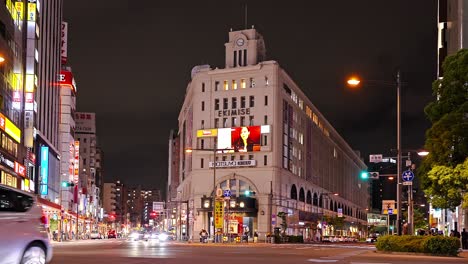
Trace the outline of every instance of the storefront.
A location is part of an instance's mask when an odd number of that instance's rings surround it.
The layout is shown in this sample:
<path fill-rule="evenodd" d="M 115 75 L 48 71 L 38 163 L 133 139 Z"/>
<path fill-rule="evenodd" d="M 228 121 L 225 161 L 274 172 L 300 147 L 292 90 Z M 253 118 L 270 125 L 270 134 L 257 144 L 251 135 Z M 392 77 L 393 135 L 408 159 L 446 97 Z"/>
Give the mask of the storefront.
<path fill-rule="evenodd" d="M 38 204 L 42 206 L 43 213 L 47 220 L 47 228 L 49 235 L 50 238 L 56 238 L 62 229 L 62 217 L 61 206 L 52 202 L 39 197 L 37 197 Z"/>

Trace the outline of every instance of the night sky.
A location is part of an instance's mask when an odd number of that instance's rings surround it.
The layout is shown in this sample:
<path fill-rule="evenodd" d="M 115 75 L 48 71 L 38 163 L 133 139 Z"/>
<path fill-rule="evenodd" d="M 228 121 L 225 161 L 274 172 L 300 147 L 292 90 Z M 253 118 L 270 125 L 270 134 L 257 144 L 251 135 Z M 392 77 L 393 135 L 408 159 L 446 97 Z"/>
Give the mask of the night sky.
<path fill-rule="evenodd" d="M 228 1 L 82 0 L 78 1 L 64 1 L 64 20 L 69 22 L 69 64 L 72 68 L 77 82 L 77 111 L 96 112 L 98 141 L 104 152 L 105 181 L 120 179 L 131 185 L 140 184 L 147 187 L 159 187 L 164 190 L 167 177 L 168 139 L 170 129 L 177 128 L 178 113 L 182 104 L 192 67 L 202 64 L 210 64 L 212 68 L 224 68 L 224 47 L 230 29 L 239 30 L 244 28 L 244 2 L 248 3 L 248 29 L 253 25 L 264 36 L 268 60 L 276 60 L 304 91 L 315 105 L 353 149 L 361 151 L 362 156 L 367 160 L 369 154 L 390 154 L 390 149 L 396 149 L 396 88 L 382 85 L 363 86 L 360 90 L 351 90 L 344 85 L 347 75 L 358 72 L 366 79 L 393 82 L 397 68 L 401 69 L 403 81 L 407 83 L 402 90 L 402 149 L 415 149 L 423 146 L 425 131 L 430 125 L 423 112 L 424 106 L 433 99 L 431 85 L 436 76 L 437 38 L 437 0 L 391 1 L 360 0 L 352 1 L 258 1 Z"/>

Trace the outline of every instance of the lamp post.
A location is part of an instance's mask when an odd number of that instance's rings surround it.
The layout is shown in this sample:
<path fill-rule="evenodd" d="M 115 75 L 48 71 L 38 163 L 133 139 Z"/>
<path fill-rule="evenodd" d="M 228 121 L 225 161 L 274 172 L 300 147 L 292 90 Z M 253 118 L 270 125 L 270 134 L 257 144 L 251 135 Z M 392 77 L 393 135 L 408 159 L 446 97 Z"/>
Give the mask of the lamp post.
<path fill-rule="evenodd" d="M 398 68 L 396 76 L 397 101 L 397 188 L 396 192 L 397 200 L 397 227 L 398 235 L 401 235 L 401 198 L 400 200 L 401 194 L 401 179 L 402 173 L 401 164 L 402 160 L 401 153 L 401 74 Z M 354 77 L 347 81 L 348 85 L 355 87 L 359 85 L 361 81 L 358 78 Z M 383 81 L 369 80 L 365 80 L 369 83 L 384 84 L 382 85 L 392 86 L 396 84 Z"/>
<path fill-rule="evenodd" d="M 217 168 L 216 161 L 216 155 L 218 151 L 229 151 L 232 149 L 215 149 L 217 148 L 209 149 L 199 149 L 189 148 L 184 151 L 187 153 L 191 153 L 194 151 L 206 151 L 213 152 L 213 191 L 212 204 L 212 208 L 213 226 L 212 224 L 213 230 L 213 241 L 215 242 L 216 227 L 215 218 L 215 213 L 216 193 L 216 166 Z"/>

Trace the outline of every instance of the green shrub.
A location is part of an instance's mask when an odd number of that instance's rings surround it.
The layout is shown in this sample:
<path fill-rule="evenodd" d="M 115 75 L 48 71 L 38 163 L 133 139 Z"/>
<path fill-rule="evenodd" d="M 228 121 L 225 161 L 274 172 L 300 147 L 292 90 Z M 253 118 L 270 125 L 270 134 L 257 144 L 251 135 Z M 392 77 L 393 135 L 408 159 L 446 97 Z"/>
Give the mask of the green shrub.
<path fill-rule="evenodd" d="M 460 247 L 460 243 L 459 239 L 451 237 L 435 236 L 411 236 L 407 235 L 403 236 L 389 236 L 385 236 L 379 237 L 376 243 L 376 248 L 381 251 L 405 252 L 428 253 L 434 255 L 447 255 L 456 256 Z"/>
<path fill-rule="evenodd" d="M 429 236 L 423 242 L 422 246 L 423 252 L 428 253 L 430 253 L 436 255 L 447 255 L 456 256 L 458 255 L 458 251 L 460 247 L 460 240 L 457 238 L 453 237 L 433 236 Z"/>
<path fill-rule="evenodd" d="M 288 240 L 286 240 L 290 243 L 304 243 L 303 236 L 288 236 Z"/>

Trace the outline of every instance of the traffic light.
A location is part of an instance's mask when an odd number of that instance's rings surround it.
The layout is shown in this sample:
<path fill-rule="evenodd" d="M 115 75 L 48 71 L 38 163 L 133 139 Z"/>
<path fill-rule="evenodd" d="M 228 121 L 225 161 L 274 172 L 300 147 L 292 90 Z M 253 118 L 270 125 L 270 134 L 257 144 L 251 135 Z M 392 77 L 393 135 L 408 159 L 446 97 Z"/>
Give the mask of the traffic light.
<path fill-rule="evenodd" d="M 75 184 L 73 182 L 63 181 L 62 183 L 62 187 L 65 187 L 63 188 L 68 187 L 73 187 Z"/>
<path fill-rule="evenodd" d="M 150 212 L 150 218 L 153 219 L 157 218 L 158 217 L 158 213 L 154 211 Z"/>
<path fill-rule="evenodd" d="M 366 171 L 362 171 L 360 175 L 361 179 L 365 180 L 369 178 L 369 173 Z"/>

